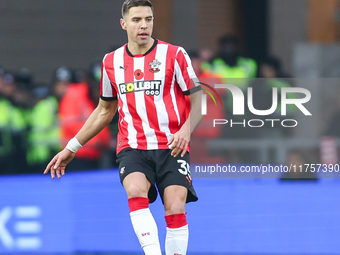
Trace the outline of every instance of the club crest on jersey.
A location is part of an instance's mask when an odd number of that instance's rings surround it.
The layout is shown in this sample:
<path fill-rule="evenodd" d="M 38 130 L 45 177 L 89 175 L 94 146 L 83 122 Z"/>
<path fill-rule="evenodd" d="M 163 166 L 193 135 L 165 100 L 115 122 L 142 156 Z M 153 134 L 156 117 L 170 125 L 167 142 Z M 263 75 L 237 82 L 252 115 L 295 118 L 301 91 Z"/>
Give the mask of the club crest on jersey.
<path fill-rule="evenodd" d="M 151 81 L 138 81 L 134 82 L 126 83 L 119 84 L 119 89 L 121 94 L 124 94 L 134 92 L 145 91 L 145 94 L 148 95 L 158 96 L 160 93 L 161 80 L 153 80 Z"/>
<path fill-rule="evenodd" d="M 152 67 L 151 68 L 149 71 L 153 73 L 156 73 L 160 71 L 159 66 L 161 65 L 161 61 L 160 63 L 159 61 L 155 59 L 156 60 L 154 60 L 148 64 Z"/>

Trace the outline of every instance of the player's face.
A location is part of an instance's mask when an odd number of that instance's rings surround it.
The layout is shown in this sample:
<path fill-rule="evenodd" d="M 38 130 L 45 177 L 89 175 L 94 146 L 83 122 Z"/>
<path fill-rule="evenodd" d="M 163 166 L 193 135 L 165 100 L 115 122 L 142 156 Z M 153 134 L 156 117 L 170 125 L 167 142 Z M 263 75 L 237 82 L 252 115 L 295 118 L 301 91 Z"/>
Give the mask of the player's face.
<path fill-rule="evenodd" d="M 124 17 L 121 21 L 121 25 L 123 29 L 127 31 L 129 43 L 133 43 L 137 44 L 137 46 L 141 47 L 149 45 L 151 41 L 151 37 L 153 29 L 153 15 L 151 7 L 142 6 L 134 7 L 130 8 L 128 13 Z"/>

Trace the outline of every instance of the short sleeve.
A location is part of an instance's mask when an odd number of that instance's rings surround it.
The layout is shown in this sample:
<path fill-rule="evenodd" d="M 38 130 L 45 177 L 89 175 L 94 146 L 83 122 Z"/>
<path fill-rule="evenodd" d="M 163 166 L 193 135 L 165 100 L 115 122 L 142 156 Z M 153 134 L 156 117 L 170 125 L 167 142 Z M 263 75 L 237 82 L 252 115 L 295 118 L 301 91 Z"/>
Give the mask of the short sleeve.
<path fill-rule="evenodd" d="M 176 80 L 184 94 L 186 95 L 190 94 L 191 90 L 196 90 L 199 85 L 199 83 L 196 75 L 192 66 L 190 58 L 186 51 L 181 47 L 179 47 L 176 55 L 175 64 L 175 70 Z"/>
<path fill-rule="evenodd" d="M 113 60 L 113 54 L 108 54 L 104 56 L 101 66 L 101 73 L 100 92 L 100 96 L 102 100 L 107 101 L 116 100 L 117 98 L 117 94 L 116 90 L 114 86 L 115 81 L 114 77 Z"/>

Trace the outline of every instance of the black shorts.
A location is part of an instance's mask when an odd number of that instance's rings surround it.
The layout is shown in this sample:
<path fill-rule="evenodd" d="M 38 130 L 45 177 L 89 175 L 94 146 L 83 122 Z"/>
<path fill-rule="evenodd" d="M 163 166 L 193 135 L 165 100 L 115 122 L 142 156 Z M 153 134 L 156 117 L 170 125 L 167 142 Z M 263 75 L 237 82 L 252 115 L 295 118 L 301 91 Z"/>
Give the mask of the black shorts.
<path fill-rule="evenodd" d="M 156 185 L 163 203 L 163 198 L 164 190 L 167 186 L 174 185 L 178 185 L 186 187 L 188 189 L 188 193 L 186 203 L 198 200 L 196 193 L 192 185 L 192 181 L 189 164 L 190 160 L 189 152 L 183 158 L 178 155 L 175 159 L 171 154 L 171 150 L 164 149 L 158 150 L 143 150 L 128 148 L 126 148 L 117 155 L 117 161 L 119 165 L 119 173 L 121 182 L 122 184 L 124 179 L 129 173 L 138 172 L 144 173 L 151 184 L 151 187 L 149 191 L 148 197 L 151 203 L 155 201 L 157 197 Z"/>

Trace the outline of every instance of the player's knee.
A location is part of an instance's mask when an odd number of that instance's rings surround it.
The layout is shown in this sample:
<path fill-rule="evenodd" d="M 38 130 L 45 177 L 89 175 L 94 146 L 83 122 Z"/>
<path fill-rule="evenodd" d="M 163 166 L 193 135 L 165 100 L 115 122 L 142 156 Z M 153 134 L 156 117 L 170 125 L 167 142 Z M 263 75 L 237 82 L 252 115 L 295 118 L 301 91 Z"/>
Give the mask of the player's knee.
<path fill-rule="evenodd" d="M 146 187 L 141 187 L 137 185 L 130 185 L 127 187 L 125 187 L 127 194 L 129 198 L 138 197 L 147 197 L 148 193 L 148 191 Z"/>
<path fill-rule="evenodd" d="M 185 202 L 181 201 L 175 201 L 165 206 L 165 214 L 168 215 L 176 214 L 185 213 Z"/>

